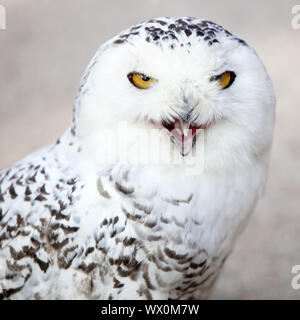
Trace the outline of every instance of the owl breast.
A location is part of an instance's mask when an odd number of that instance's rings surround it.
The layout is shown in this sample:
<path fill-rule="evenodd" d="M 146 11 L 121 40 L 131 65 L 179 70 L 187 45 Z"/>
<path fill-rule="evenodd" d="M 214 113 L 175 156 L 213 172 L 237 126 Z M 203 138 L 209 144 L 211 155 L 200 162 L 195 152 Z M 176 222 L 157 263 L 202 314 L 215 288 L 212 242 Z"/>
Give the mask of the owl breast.
<path fill-rule="evenodd" d="M 1 186 L 1 266 L 8 266 L 0 270 L 2 298 L 46 299 L 187 299 L 207 297 L 232 247 L 233 241 L 242 228 L 256 200 L 262 177 L 258 168 L 229 176 L 214 178 L 205 174 L 192 178 L 169 175 L 162 176 L 160 172 L 140 170 L 112 170 L 83 179 L 76 172 L 67 172 L 57 160 L 42 166 L 35 166 L 30 162 L 15 167 L 2 175 Z M 17 199 L 24 201 L 22 206 L 14 207 Z M 248 175 L 258 178 L 250 180 Z"/>
<path fill-rule="evenodd" d="M 86 271 L 86 279 L 82 278 L 75 286 L 82 289 L 82 281 L 93 285 L 85 295 L 94 295 L 103 299 L 160 299 L 195 299 L 207 297 L 232 248 L 234 239 L 242 229 L 257 197 L 256 189 L 246 193 L 236 185 L 241 186 L 244 178 L 244 188 L 250 190 L 246 174 L 243 179 L 240 175 L 236 181 L 232 176 L 229 184 L 225 176 L 222 186 L 221 178 L 212 183 L 211 177 L 199 177 L 199 182 L 186 188 L 179 198 L 180 188 L 173 188 L 173 193 L 155 190 L 155 178 L 152 184 L 141 185 L 136 172 L 133 176 L 126 170 L 117 178 L 110 174 L 97 178 L 95 192 L 96 203 L 88 211 L 88 216 L 95 222 L 88 225 L 94 228 L 83 228 L 80 238 L 89 239 L 93 242 L 90 248 L 91 253 L 82 262 Z M 101 207 L 102 214 L 98 214 Z"/>

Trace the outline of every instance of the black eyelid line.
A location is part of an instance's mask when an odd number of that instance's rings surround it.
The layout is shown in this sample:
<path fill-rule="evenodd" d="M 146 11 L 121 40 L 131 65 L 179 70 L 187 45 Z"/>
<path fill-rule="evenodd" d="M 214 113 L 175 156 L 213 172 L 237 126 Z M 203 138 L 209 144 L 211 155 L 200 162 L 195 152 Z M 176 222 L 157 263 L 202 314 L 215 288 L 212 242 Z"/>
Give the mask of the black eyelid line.
<path fill-rule="evenodd" d="M 127 77 L 131 77 L 135 74 L 139 74 L 139 75 L 147 77 L 151 79 L 155 79 L 154 77 L 150 76 L 149 75 L 142 72 L 137 71 L 134 71 L 130 72 L 127 76 Z"/>
<path fill-rule="evenodd" d="M 127 75 L 127 79 L 128 78 L 131 83 L 132 81 L 132 79 L 133 73 L 128 73 Z"/>
<path fill-rule="evenodd" d="M 148 75 L 142 72 L 136 71 L 131 71 L 130 74 L 129 72 L 127 76 L 131 76 L 135 74 L 139 74 L 140 75 L 150 77 Z"/>

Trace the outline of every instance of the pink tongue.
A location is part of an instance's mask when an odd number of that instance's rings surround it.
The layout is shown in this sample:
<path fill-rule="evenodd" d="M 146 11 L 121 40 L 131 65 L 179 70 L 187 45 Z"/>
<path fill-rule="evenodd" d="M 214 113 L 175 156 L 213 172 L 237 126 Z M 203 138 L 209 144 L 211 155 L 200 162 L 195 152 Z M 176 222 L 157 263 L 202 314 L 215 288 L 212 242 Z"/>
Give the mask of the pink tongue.
<path fill-rule="evenodd" d="M 197 128 L 193 127 L 189 127 L 189 129 L 185 129 L 186 136 L 184 134 L 181 127 L 180 122 L 177 118 L 174 123 L 174 128 L 171 132 L 174 137 L 183 150 L 184 150 L 185 146 L 187 146 L 191 145 L 194 136 L 195 136 Z"/>

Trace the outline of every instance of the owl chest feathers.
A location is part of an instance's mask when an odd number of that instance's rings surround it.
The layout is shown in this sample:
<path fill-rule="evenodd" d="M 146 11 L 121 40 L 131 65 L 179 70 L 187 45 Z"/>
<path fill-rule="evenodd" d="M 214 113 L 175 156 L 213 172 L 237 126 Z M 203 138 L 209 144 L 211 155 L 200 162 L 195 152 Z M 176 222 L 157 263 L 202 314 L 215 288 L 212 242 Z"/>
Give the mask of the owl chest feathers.
<path fill-rule="evenodd" d="M 83 264 L 87 266 L 98 259 L 101 251 L 102 267 L 102 285 L 107 285 L 112 298 L 125 298 L 135 288 L 136 298 L 203 298 L 208 291 L 199 289 L 203 287 L 210 289 L 231 249 L 234 239 L 241 230 L 257 199 L 259 186 L 262 181 L 259 177 L 250 183 L 248 178 L 249 172 L 241 176 L 215 177 L 203 175 L 196 178 L 182 177 L 175 177 L 165 181 L 161 177 L 136 170 L 132 172 L 126 169 L 97 176 L 97 181 L 90 184 L 88 193 L 93 201 L 84 201 L 90 203 L 80 231 L 79 239 L 93 239 L 98 258 L 92 254 Z M 113 281 L 108 281 L 112 276 Z M 168 189 L 168 185 L 173 187 Z"/>
<path fill-rule="evenodd" d="M 195 177 L 181 175 L 176 171 L 170 174 L 145 168 L 112 168 L 107 171 L 85 176 L 73 173 L 74 179 L 64 179 L 60 173 L 64 172 L 62 164 L 58 161 L 54 163 L 55 171 L 49 167 L 37 167 L 24 163 L 31 168 L 27 176 L 23 175 L 23 166 L 8 174 L 1 184 L 5 205 L 1 210 L 7 214 L 1 223 L 7 223 L 1 232 L 7 241 L 3 243 L 1 259 L 10 266 L 2 284 L 5 297 L 13 296 L 23 298 L 92 298 L 111 299 L 199 298 L 204 297 L 210 289 L 231 249 L 234 239 L 242 227 L 259 193 L 260 187 L 264 182 L 262 173 L 259 167 L 233 175 L 212 176 L 205 174 Z M 10 198 L 15 201 L 24 196 L 28 206 L 23 205 L 18 211 L 14 211 L 10 204 Z M 20 235 L 11 234 L 11 225 L 14 220 L 19 224 Z M 51 173 L 55 172 L 56 178 L 51 182 Z M 12 185 L 17 195 L 11 192 Z M 30 185 L 23 187 L 27 180 Z M 26 259 L 27 267 L 22 267 Z M 32 175 L 35 182 L 30 181 Z"/>

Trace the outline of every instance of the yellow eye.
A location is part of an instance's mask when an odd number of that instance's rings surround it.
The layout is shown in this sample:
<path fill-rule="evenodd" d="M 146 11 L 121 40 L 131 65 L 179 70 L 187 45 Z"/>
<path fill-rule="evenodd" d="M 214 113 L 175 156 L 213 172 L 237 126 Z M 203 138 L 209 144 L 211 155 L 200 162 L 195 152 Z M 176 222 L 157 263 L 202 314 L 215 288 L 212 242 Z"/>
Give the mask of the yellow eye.
<path fill-rule="evenodd" d="M 132 72 L 134 73 L 129 73 L 128 76 L 129 81 L 136 87 L 142 89 L 146 89 L 150 87 L 156 80 L 144 74 L 140 73 Z"/>
<path fill-rule="evenodd" d="M 225 89 L 231 86 L 234 81 L 236 77 L 236 74 L 232 71 L 227 71 L 221 74 L 222 75 L 215 76 L 211 78 L 211 81 L 218 81 L 218 82 L 222 89 Z"/>

